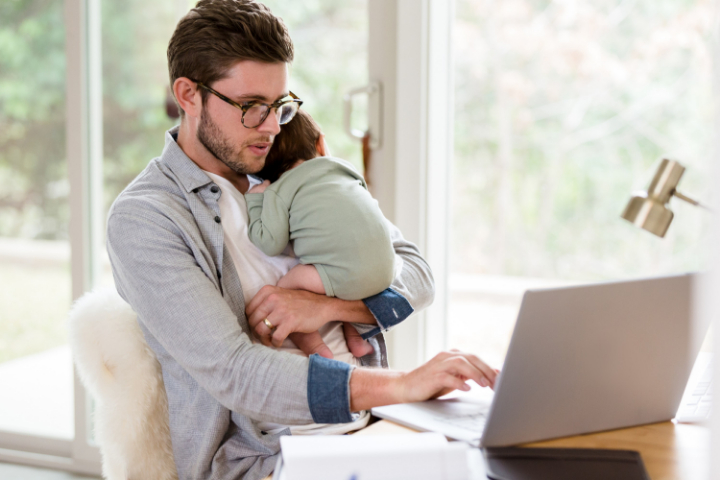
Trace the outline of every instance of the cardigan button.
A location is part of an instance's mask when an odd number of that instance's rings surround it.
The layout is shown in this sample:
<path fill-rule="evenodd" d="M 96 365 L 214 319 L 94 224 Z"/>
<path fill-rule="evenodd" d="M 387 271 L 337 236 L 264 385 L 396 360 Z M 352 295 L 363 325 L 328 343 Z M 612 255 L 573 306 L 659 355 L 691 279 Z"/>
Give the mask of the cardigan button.
<path fill-rule="evenodd" d="M 212 193 L 217 193 L 219 191 L 219 187 L 215 185 L 213 185 L 210 189 Z"/>
<path fill-rule="evenodd" d="M 221 224 L 221 218 L 219 216 L 215 216 L 214 221 L 215 219 L 215 222 L 219 224 L 220 222 Z"/>

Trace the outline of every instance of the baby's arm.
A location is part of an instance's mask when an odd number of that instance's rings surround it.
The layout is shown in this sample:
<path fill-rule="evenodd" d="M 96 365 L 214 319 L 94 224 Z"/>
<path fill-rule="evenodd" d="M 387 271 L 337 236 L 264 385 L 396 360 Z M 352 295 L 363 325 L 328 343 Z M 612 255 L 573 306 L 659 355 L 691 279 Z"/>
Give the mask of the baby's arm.
<path fill-rule="evenodd" d="M 289 241 L 289 209 L 273 190 L 256 193 L 254 189 L 264 189 L 268 186 L 264 183 L 254 187 L 245 195 L 247 205 L 249 221 L 248 230 L 248 235 L 253 244 L 262 250 L 267 256 L 276 256 L 283 252 Z"/>

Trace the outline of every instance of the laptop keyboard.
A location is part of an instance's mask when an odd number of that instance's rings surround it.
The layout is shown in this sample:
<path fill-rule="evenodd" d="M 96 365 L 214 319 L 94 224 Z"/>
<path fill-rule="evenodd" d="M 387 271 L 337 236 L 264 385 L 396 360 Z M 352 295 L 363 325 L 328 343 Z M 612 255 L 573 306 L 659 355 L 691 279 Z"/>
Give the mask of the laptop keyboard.
<path fill-rule="evenodd" d="M 483 429 L 486 422 L 487 416 L 485 412 L 477 412 L 479 413 L 451 416 L 436 416 L 434 419 L 443 423 L 475 432 L 482 432 Z"/>
<path fill-rule="evenodd" d="M 712 360 L 712 356 L 709 356 L 709 360 L 702 358 L 697 359 L 704 361 L 699 374 L 694 379 L 692 375 L 684 395 L 676 417 L 677 421 L 683 423 L 690 423 L 701 422 L 709 420 L 711 414 L 712 396 L 712 381 L 713 375 Z"/>

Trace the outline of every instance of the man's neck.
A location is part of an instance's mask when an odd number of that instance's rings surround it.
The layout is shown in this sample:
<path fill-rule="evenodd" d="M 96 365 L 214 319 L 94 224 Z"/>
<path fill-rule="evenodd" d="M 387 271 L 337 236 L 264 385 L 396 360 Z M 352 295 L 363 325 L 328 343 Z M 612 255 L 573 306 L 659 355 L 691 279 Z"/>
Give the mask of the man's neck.
<path fill-rule="evenodd" d="M 235 172 L 209 152 L 197 139 L 190 130 L 189 125 L 185 122 L 181 122 L 178 132 L 177 143 L 186 155 L 203 170 L 220 176 L 231 182 L 242 194 L 246 193 L 249 188 L 249 182 L 246 175 Z"/>

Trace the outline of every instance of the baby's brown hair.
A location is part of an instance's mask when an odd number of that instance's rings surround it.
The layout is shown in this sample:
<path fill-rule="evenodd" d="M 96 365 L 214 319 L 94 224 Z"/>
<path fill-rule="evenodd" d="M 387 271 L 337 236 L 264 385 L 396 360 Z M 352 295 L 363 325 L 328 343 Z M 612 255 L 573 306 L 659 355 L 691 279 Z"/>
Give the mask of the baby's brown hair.
<path fill-rule="evenodd" d="M 308 160 L 318 156 L 317 143 L 322 134 L 320 127 L 308 113 L 300 109 L 292 120 L 281 127 L 281 132 L 276 136 L 273 144 L 267 156 L 264 167 L 256 174 L 261 178 L 274 182 L 286 171 L 290 169 L 298 160 Z"/>

